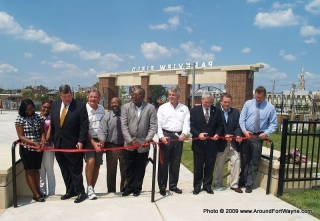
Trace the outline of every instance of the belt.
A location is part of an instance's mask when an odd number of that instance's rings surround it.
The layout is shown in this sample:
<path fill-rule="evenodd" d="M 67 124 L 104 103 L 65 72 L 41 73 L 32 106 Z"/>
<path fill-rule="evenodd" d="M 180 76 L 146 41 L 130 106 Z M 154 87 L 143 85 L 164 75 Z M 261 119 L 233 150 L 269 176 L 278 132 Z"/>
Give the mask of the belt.
<path fill-rule="evenodd" d="M 163 129 L 162 128 L 163 132 L 164 132 L 168 133 L 173 134 L 177 133 L 179 136 L 182 132 L 181 130 L 180 132 L 174 131 L 170 131 Z"/>
<path fill-rule="evenodd" d="M 124 146 L 123 142 L 122 144 L 117 144 L 108 142 L 107 144 L 109 144 L 117 146 Z"/>
<path fill-rule="evenodd" d="M 265 132 L 263 132 L 262 130 L 262 132 L 252 133 L 252 135 L 259 135 Z"/>

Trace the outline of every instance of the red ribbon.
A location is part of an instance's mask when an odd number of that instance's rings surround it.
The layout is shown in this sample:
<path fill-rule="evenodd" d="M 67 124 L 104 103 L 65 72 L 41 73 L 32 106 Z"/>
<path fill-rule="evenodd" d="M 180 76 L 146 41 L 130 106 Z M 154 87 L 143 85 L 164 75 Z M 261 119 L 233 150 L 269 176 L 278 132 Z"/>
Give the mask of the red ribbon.
<path fill-rule="evenodd" d="M 26 146 L 30 148 L 35 149 L 38 151 L 58 152 L 76 153 L 85 152 L 95 152 L 95 150 L 93 149 L 67 149 L 45 148 L 41 148 L 26 144 L 23 143 L 18 141 L 15 141 L 16 144 L 22 144 L 20 145 Z M 140 145 L 132 145 L 130 146 L 115 147 L 107 148 L 102 148 L 99 150 L 104 151 L 119 150 L 132 149 L 136 149 L 140 147 Z M 161 148 L 159 144 L 164 144 L 164 142 L 158 142 L 152 141 L 154 142 L 149 143 L 153 145 L 157 144 L 159 149 L 159 161 L 162 165 L 163 164 L 163 160 Z M 219 139 L 223 139 L 227 138 L 235 140 L 237 138 L 235 137 L 231 137 L 220 136 L 216 137 Z M 259 137 L 257 136 L 251 136 L 249 137 L 241 137 L 241 140 L 245 140 Z M 180 140 L 178 139 L 174 140 L 170 140 L 167 142 L 175 142 Z M 268 139 L 266 139 L 266 144 L 268 147 L 268 143 L 271 141 Z M 200 140 L 200 138 L 193 138 L 190 140 Z M 207 136 L 204 138 L 209 139 L 213 138 L 214 137 L 209 137 Z"/>

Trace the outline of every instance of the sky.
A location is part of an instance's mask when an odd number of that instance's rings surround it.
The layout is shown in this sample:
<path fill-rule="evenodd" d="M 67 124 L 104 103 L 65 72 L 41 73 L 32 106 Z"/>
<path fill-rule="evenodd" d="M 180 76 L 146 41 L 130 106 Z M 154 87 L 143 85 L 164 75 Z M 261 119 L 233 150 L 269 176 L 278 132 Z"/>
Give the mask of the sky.
<path fill-rule="evenodd" d="M 80 87 L 90 86 L 97 82 L 97 74 L 132 71 L 132 67 L 155 66 L 171 64 L 213 61 L 213 66 L 224 66 L 262 63 L 264 67 L 254 76 L 254 87 L 262 85 L 269 91 L 279 92 L 291 89 L 293 83 L 298 85 L 299 75 L 303 68 L 306 90 L 315 91 L 320 90 L 320 0 L 295 0 L 281 1 L 259 0 L 137 0 L 86 0 L 57 0 L 53 1 L 45 0 L 32 1 L 18 0 L 0 0 L 0 88 L 9 89 L 18 89 L 41 84 L 55 90 L 62 84 L 68 84 L 75 90 Z"/>

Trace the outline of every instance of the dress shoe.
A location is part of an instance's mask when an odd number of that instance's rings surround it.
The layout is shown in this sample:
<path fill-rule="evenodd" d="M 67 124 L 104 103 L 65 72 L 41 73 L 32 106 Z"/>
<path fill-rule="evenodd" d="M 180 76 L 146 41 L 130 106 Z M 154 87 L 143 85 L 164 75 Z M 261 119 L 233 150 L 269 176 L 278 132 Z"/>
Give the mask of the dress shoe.
<path fill-rule="evenodd" d="M 178 188 L 173 188 L 175 189 L 170 189 L 170 191 L 172 191 L 178 194 L 182 194 L 182 190 L 181 190 Z"/>
<path fill-rule="evenodd" d="M 127 196 L 131 194 L 132 192 L 133 194 L 133 190 L 125 190 L 122 194 L 122 196 Z"/>
<path fill-rule="evenodd" d="M 66 193 L 65 195 L 61 196 L 61 200 L 65 200 L 75 196 L 77 196 L 77 194 L 75 193 Z"/>
<path fill-rule="evenodd" d="M 166 190 L 164 189 L 160 189 L 160 193 L 162 196 L 166 196 Z"/>
<path fill-rule="evenodd" d="M 248 186 L 247 186 L 245 190 L 246 193 L 252 193 L 252 188 Z"/>
<path fill-rule="evenodd" d="M 205 191 L 209 194 L 214 194 L 213 190 L 211 188 L 209 189 L 202 189 Z"/>
<path fill-rule="evenodd" d="M 40 197 L 45 199 L 47 196 L 46 194 L 42 194 L 41 192 Z"/>
<path fill-rule="evenodd" d="M 33 200 L 37 202 L 45 202 L 45 199 L 40 196 L 38 197 L 33 197 Z"/>
<path fill-rule="evenodd" d="M 198 195 L 200 191 L 198 190 L 193 190 L 193 195 Z"/>
<path fill-rule="evenodd" d="M 140 195 L 140 191 L 134 191 L 133 193 L 133 197 L 134 196 L 136 197 Z"/>
<path fill-rule="evenodd" d="M 243 192 L 239 187 L 235 188 L 230 187 L 231 190 L 233 190 L 238 193 L 243 193 Z"/>
<path fill-rule="evenodd" d="M 74 203 L 79 203 L 83 202 L 86 198 L 86 194 L 84 193 L 80 193 L 75 200 Z"/>

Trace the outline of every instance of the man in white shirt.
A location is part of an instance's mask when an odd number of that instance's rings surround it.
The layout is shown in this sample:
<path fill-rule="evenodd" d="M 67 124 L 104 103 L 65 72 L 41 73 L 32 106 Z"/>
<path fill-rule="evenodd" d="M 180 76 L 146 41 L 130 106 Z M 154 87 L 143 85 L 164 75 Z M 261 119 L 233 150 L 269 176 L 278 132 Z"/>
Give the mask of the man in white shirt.
<path fill-rule="evenodd" d="M 86 149 L 94 149 L 95 151 L 85 153 L 84 156 L 86 163 L 85 171 L 87 182 L 87 192 L 88 198 L 92 200 L 97 198 L 96 193 L 95 195 L 94 187 L 98 178 L 99 173 L 100 165 L 102 165 L 102 158 L 103 154 L 100 150 L 100 144 L 98 138 L 98 130 L 102 119 L 105 113 L 104 107 L 98 104 L 100 100 L 101 96 L 99 91 L 95 89 L 92 89 L 88 97 L 88 102 L 86 106 L 88 114 L 89 124 L 88 138 L 87 142 Z"/>
<path fill-rule="evenodd" d="M 190 115 L 188 107 L 179 102 L 180 93 L 181 93 L 179 86 L 174 86 L 169 89 L 168 96 L 170 101 L 160 106 L 157 113 L 158 123 L 158 133 L 160 144 L 160 149 L 162 157 L 163 162 L 161 162 L 159 157 L 158 170 L 158 183 L 161 195 L 166 196 L 166 191 L 168 176 L 168 170 L 169 172 L 169 190 L 179 194 L 183 193 L 177 186 L 179 175 L 180 165 L 183 146 L 183 140 L 185 140 L 187 135 L 190 131 Z"/>

